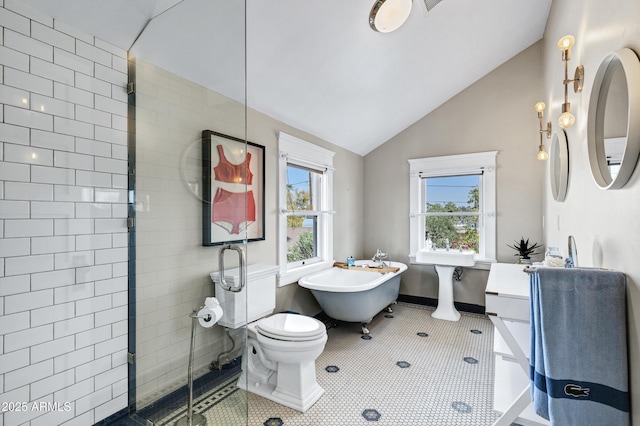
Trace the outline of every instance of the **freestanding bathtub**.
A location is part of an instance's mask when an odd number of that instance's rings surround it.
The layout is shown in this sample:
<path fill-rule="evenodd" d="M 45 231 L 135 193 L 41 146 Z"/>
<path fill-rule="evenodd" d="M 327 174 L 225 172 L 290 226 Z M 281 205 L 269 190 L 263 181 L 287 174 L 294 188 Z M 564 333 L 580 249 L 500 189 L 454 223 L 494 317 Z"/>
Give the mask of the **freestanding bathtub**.
<path fill-rule="evenodd" d="M 408 269 L 405 264 L 398 262 L 385 262 L 392 267 L 398 267 L 400 271 L 382 273 L 375 271 L 350 270 L 335 267 L 316 273 L 305 276 L 298 281 L 299 285 L 310 290 L 321 307 L 328 316 L 334 319 L 349 322 L 361 322 L 363 334 L 370 334 L 367 325 L 374 316 L 386 308 L 391 312 L 390 305 L 396 301 L 399 291 L 401 273 Z M 373 263 L 370 261 L 362 261 L 356 261 L 356 266 Z"/>

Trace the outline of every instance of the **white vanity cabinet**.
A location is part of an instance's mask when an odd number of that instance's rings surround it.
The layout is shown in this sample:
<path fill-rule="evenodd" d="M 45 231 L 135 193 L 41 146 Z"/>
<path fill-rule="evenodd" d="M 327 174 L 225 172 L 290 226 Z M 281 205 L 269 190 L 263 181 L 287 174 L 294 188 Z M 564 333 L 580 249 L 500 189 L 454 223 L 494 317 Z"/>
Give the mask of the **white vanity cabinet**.
<path fill-rule="evenodd" d="M 494 341 L 495 374 L 494 393 L 494 409 L 504 414 L 493 425 L 498 426 L 508 426 L 514 422 L 524 425 L 549 425 L 548 421 L 535 414 L 530 397 L 529 368 L 530 333 L 529 316 L 530 309 L 529 284 L 529 277 L 523 270 L 525 265 L 497 263 L 492 264 L 486 290 L 486 312 L 495 326 Z"/>

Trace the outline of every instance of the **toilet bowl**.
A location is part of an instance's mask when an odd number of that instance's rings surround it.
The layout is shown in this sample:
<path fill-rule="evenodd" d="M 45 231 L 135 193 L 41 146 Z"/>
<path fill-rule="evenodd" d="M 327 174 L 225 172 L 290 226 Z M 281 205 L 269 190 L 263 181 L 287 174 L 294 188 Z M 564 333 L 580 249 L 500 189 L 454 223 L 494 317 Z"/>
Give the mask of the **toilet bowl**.
<path fill-rule="evenodd" d="M 242 357 L 242 371 L 238 381 L 238 387 L 299 411 L 303 412 L 310 408 L 325 392 L 316 381 L 315 368 L 315 360 L 323 351 L 327 338 L 325 325 L 316 319 L 302 315 L 281 313 L 269 316 L 276 308 L 276 276 L 280 266 L 255 264 L 246 268 L 247 285 L 238 292 L 229 292 L 220 284 L 220 274 L 216 272 L 209 274 L 215 285 L 215 294 L 221 305 L 224 313 L 218 324 L 235 330 L 246 325 L 247 335 L 246 351 Z M 235 286 L 239 284 L 239 269 L 225 275 L 226 284 Z"/>
<path fill-rule="evenodd" d="M 242 373 L 238 381 L 238 387 L 262 396 L 275 402 L 303 412 L 307 410 L 320 398 L 324 391 L 316 381 L 315 360 L 322 352 L 327 340 L 326 327 L 321 321 L 303 315 L 280 313 L 256 321 L 247 325 L 248 340 L 247 352 L 242 361 Z"/>

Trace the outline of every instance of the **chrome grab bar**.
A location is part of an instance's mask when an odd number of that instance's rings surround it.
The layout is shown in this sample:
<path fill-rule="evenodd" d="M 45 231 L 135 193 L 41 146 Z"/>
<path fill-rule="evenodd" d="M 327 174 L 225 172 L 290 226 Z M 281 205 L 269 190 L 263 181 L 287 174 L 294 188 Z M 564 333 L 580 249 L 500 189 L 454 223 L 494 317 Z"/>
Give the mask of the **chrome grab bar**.
<path fill-rule="evenodd" d="M 224 290 L 234 292 L 240 292 L 244 288 L 246 281 L 246 266 L 245 268 L 246 258 L 245 253 L 242 247 L 235 245 L 227 245 L 222 247 L 219 252 L 219 274 L 220 284 Z M 233 286 L 227 284 L 224 275 L 225 271 L 224 262 L 224 252 L 229 249 L 234 250 L 238 252 L 239 260 L 239 285 Z"/>

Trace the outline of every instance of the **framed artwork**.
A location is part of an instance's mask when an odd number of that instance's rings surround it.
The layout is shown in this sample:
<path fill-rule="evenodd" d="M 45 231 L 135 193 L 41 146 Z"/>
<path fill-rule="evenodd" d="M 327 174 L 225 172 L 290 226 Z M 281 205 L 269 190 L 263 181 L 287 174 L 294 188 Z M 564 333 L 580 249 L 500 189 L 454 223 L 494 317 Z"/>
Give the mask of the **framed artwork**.
<path fill-rule="evenodd" d="M 202 133 L 203 211 L 203 245 L 208 246 L 264 240 L 265 217 L 264 212 L 265 159 L 264 146 L 205 129 Z"/>

